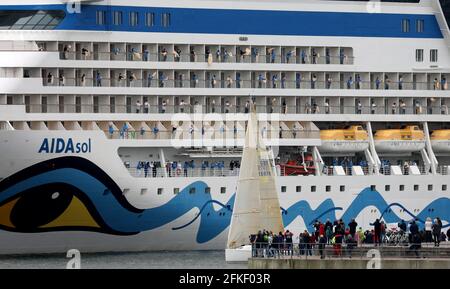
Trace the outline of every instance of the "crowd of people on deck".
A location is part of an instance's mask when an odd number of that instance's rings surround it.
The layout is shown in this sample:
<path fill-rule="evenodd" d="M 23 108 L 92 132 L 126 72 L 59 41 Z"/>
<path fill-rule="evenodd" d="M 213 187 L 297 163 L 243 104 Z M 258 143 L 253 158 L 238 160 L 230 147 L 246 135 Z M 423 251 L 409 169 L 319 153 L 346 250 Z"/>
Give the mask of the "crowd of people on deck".
<path fill-rule="evenodd" d="M 166 172 L 168 177 L 178 177 L 182 176 L 186 177 L 191 176 L 190 172 L 197 168 L 194 160 L 187 160 L 185 161 L 167 161 L 163 167 L 162 163 L 159 161 L 138 161 L 136 165 L 136 176 L 141 177 L 162 177 Z M 205 160 L 201 162 L 200 170 L 205 176 L 207 170 L 217 170 L 219 171 L 227 169 L 224 161 L 209 161 Z M 240 169 L 240 161 L 234 160 L 229 162 L 228 168 L 230 171 L 234 171 Z M 131 164 L 126 164 L 126 167 L 131 168 Z M 160 170 L 164 168 L 165 172 Z"/>
<path fill-rule="evenodd" d="M 450 228 L 444 234 L 442 220 L 437 216 L 434 220 L 427 218 L 421 230 L 418 224 L 419 220 L 413 220 L 407 223 L 403 219 L 395 227 L 388 229 L 384 221 L 377 219 L 372 223 L 373 229 L 369 230 L 363 230 L 353 218 L 347 225 L 342 219 L 332 222 L 328 220 L 324 223 L 318 220 L 315 221 L 313 225 L 314 229 L 312 233 L 305 230 L 295 237 L 293 233 L 289 231 L 276 233 L 266 230 L 262 230 L 257 233 L 250 236 L 249 238 L 253 248 L 253 257 L 276 257 L 281 255 L 294 256 L 292 255 L 307 256 L 319 255 L 321 259 L 325 257 L 325 250 L 331 249 L 334 256 L 342 256 L 345 248 L 346 256 L 351 256 L 354 249 L 361 246 L 366 246 L 371 244 L 372 246 L 391 245 L 409 246 L 409 249 L 417 254 L 423 243 L 434 243 L 434 247 L 439 247 L 440 243 L 450 240 Z M 294 237 L 296 241 L 294 245 Z M 395 237 L 396 242 L 393 241 Z"/>

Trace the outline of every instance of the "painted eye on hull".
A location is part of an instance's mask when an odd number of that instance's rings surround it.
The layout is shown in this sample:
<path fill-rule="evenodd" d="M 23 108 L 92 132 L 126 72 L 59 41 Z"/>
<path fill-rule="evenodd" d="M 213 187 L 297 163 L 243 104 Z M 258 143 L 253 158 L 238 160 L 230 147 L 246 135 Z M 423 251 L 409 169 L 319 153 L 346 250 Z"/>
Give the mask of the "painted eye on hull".
<path fill-rule="evenodd" d="M 92 207 L 90 203 L 78 189 L 70 185 L 62 183 L 53 183 L 31 188 L 22 192 L 11 199 L 4 201 L 0 206 L 0 228 L 13 232 L 32 233 L 67 230 L 81 230 L 100 231 L 99 222 L 96 221 L 88 207 Z"/>

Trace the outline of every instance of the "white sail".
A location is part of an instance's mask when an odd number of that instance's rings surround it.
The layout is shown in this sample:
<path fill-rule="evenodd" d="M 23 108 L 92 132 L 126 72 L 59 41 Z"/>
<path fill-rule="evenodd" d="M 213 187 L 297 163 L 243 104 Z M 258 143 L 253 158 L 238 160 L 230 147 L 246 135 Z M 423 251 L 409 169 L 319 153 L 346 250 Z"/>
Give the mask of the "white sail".
<path fill-rule="evenodd" d="M 252 108 L 247 128 L 246 137 L 241 164 L 240 172 L 229 233 L 227 247 L 231 249 L 236 248 L 249 243 L 249 236 L 256 233 L 260 230 L 264 229 L 275 232 L 284 231 L 281 217 L 280 208 L 275 182 L 274 170 L 270 158 L 258 129 L 258 124 L 255 111 Z"/>

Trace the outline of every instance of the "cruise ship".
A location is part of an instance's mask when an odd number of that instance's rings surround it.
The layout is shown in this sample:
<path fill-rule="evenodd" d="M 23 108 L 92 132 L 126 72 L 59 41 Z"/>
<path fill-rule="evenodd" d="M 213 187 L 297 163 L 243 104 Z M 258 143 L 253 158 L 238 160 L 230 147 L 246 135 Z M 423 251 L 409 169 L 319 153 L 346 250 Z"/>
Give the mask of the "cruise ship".
<path fill-rule="evenodd" d="M 275 172 L 283 225 L 297 235 L 305 229 L 312 231 L 314 222 L 341 219 L 348 224 L 354 217 L 362 229 L 371 229 L 375 219 L 381 219 L 391 228 L 400 221 L 416 219 L 422 228 L 426 219 L 440 217 L 445 231 L 450 225 L 450 119 L 448 114 L 450 70 L 450 33 L 447 21 L 449 2 L 434 0 L 408 1 L 229 0 L 21 0 L 0 0 L 0 254 L 59 253 L 73 248 L 85 252 L 168 250 L 223 250 L 226 246 L 250 107 L 256 107 L 259 130 L 270 152 L 270 163 L 261 164 L 261 176 L 266 168 Z"/>

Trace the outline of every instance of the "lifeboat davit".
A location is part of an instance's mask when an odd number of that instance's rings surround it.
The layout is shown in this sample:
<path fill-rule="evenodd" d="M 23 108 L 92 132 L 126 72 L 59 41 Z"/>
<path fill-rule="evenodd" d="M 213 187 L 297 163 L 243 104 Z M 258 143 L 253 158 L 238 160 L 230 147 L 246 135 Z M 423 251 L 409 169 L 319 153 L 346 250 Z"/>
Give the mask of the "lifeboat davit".
<path fill-rule="evenodd" d="M 361 126 L 354 125 L 356 126 L 351 126 L 345 129 L 340 129 L 324 130 L 320 131 L 321 141 L 322 139 L 322 144 L 320 147 L 320 151 L 326 153 L 349 153 L 360 152 L 366 150 L 369 146 L 368 138 L 368 134 L 366 130 Z"/>
<path fill-rule="evenodd" d="M 375 134 L 374 140 L 375 144 L 375 147 L 378 152 L 393 153 L 409 153 L 422 150 L 425 146 L 425 136 L 423 131 L 417 126 L 409 126 L 399 129 L 392 129 L 378 130 Z"/>
<path fill-rule="evenodd" d="M 450 130 L 448 129 L 446 130 L 435 130 L 431 135 L 431 142 L 433 151 L 437 153 L 449 153 L 450 151 Z"/>

